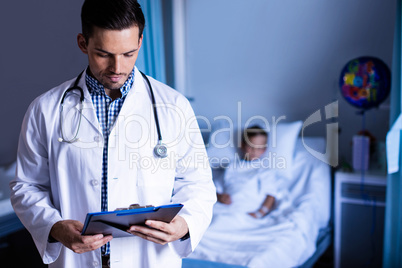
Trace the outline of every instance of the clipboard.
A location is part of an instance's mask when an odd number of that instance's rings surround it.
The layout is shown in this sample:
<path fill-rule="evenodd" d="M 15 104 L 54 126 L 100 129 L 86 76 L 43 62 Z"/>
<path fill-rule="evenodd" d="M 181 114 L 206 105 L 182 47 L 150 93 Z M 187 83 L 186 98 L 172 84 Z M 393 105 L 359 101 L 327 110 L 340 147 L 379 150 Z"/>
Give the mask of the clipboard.
<path fill-rule="evenodd" d="M 98 234 L 111 235 L 115 238 L 120 237 L 134 236 L 127 231 L 131 225 L 144 225 L 146 220 L 157 220 L 169 223 L 177 214 L 183 206 L 182 204 L 170 204 L 161 206 L 140 208 L 125 210 L 112 211 L 104 212 L 88 213 L 85 220 L 84 227 L 81 234 L 84 235 L 93 235 Z"/>

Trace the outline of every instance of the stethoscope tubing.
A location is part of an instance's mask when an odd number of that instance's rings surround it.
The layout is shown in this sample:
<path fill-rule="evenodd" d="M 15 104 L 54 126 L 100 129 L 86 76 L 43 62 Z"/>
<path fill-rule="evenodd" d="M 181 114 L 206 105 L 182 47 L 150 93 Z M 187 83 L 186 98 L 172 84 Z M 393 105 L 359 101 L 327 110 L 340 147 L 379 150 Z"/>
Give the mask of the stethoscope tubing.
<path fill-rule="evenodd" d="M 59 138 L 59 142 L 73 143 L 77 141 L 78 139 L 78 135 L 81 124 L 82 117 L 82 113 L 84 98 L 84 94 L 83 89 L 79 86 L 78 85 L 80 79 L 84 71 L 82 71 L 78 76 L 75 81 L 73 86 L 67 89 L 64 93 L 61 100 L 60 107 L 60 122 L 61 138 Z M 80 102 L 79 115 L 80 113 L 78 127 L 76 132 L 73 138 L 69 140 L 68 140 L 64 137 L 63 124 L 63 114 L 64 100 L 68 92 L 72 91 L 73 90 L 79 90 L 80 92 Z"/>
<path fill-rule="evenodd" d="M 82 88 L 78 84 L 85 70 L 84 69 L 77 77 L 73 85 L 64 92 L 60 104 L 60 122 L 61 138 L 58 138 L 59 142 L 73 143 L 78 140 L 78 134 L 80 129 L 82 116 L 82 112 L 84 99 L 84 93 Z M 68 140 L 64 137 L 63 124 L 63 112 L 64 100 L 69 92 L 73 90 L 80 90 L 80 96 L 79 121 L 77 131 L 72 139 Z M 167 147 L 162 142 L 162 137 L 159 122 L 156 106 L 155 98 L 151 84 L 148 78 L 144 73 L 140 71 L 141 75 L 146 81 L 148 85 L 150 91 L 155 123 L 158 135 L 158 143 L 154 149 L 154 152 L 156 156 L 163 158 L 167 156 Z"/>
<path fill-rule="evenodd" d="M 161 143 L 162 141 L 162 136 L 161 134 L 159 122 L 157 113 L 156 104 L 156 103 L 152 87 L 150 82 L 148 78 L 144 73 L 140 71 L 141 74 L 146 81 L 148 85 L 150 90 L 152 103 L 154 114 L 154 118 L 156 125 L 158 136 L 158 143 Z"/>

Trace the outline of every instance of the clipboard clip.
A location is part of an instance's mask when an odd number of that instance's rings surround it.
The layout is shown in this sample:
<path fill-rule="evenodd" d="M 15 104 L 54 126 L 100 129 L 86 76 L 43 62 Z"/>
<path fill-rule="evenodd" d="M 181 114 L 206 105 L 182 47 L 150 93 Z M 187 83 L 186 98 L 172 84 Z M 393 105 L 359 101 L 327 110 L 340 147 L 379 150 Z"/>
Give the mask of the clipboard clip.
<path fill-rule="evenodd" d="M 138 204 L 132 204 L 127 208 L 118 208 L 114 210 L 117 211 L 128 210 L 135 209 L 144 208 L 153 207 L 153 205 L 146 205 L 142 206 Z"/>

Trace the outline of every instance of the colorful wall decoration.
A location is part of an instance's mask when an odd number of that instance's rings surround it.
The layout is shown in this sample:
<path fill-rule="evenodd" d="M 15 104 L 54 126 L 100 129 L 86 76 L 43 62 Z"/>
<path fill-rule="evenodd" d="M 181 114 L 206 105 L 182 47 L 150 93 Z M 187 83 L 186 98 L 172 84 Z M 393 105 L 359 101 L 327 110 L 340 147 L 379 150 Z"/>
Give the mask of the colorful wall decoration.
<path fill-rule="evenodd" d="M 370 57 L 359 57 L 348 62 L 342 70 L 339 82 L 341 92 L 346 101 L 357 108 L 365 110 L 376 107 L 386 99 L 390 91 L 390 71 L 386 64 L 378 58 Z"/>

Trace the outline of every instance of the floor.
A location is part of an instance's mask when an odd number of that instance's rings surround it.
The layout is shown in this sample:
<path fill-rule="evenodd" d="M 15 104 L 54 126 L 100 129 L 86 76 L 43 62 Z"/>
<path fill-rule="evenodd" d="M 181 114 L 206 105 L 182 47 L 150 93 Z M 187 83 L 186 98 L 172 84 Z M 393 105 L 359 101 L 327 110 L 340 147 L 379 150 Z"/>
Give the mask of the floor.
<path fill-rule="evenodd" d="M 33 241 L 29 233 L 24 229 L 0 239 L 0 259 L 5 261 L 6 265 L 0 267 L 13 268 L 29 267 L 32 268 L 44 268 L 49 266 L 44 265 L 37 251 Z"/>
<path fill-rule="evenodd" d="M 314 268 L 333 268 L 334 266 L 334 256 L 333 251 L 334 253 L 333 245 L 331 245 L 318 260 L 316 264 L 315 263 Z"/>
<path fill-rule="evenodd" d="M 38 268 L 45 268 L 49 266 L 43 264 L 30 235 L 25 229 L 16 233 L 10 235 L 4 238 L 0 238 L 0 260 L 6 260 L 6 268 L 19 268 L 23 267 Z M 314 266 L 314 268 L 334 268 L 333 247 L 334 246 L 330 246 L 324 254 L 320 258 Z M 25 257 L 21 258 L 21 253 L 23 253 Z"/>

